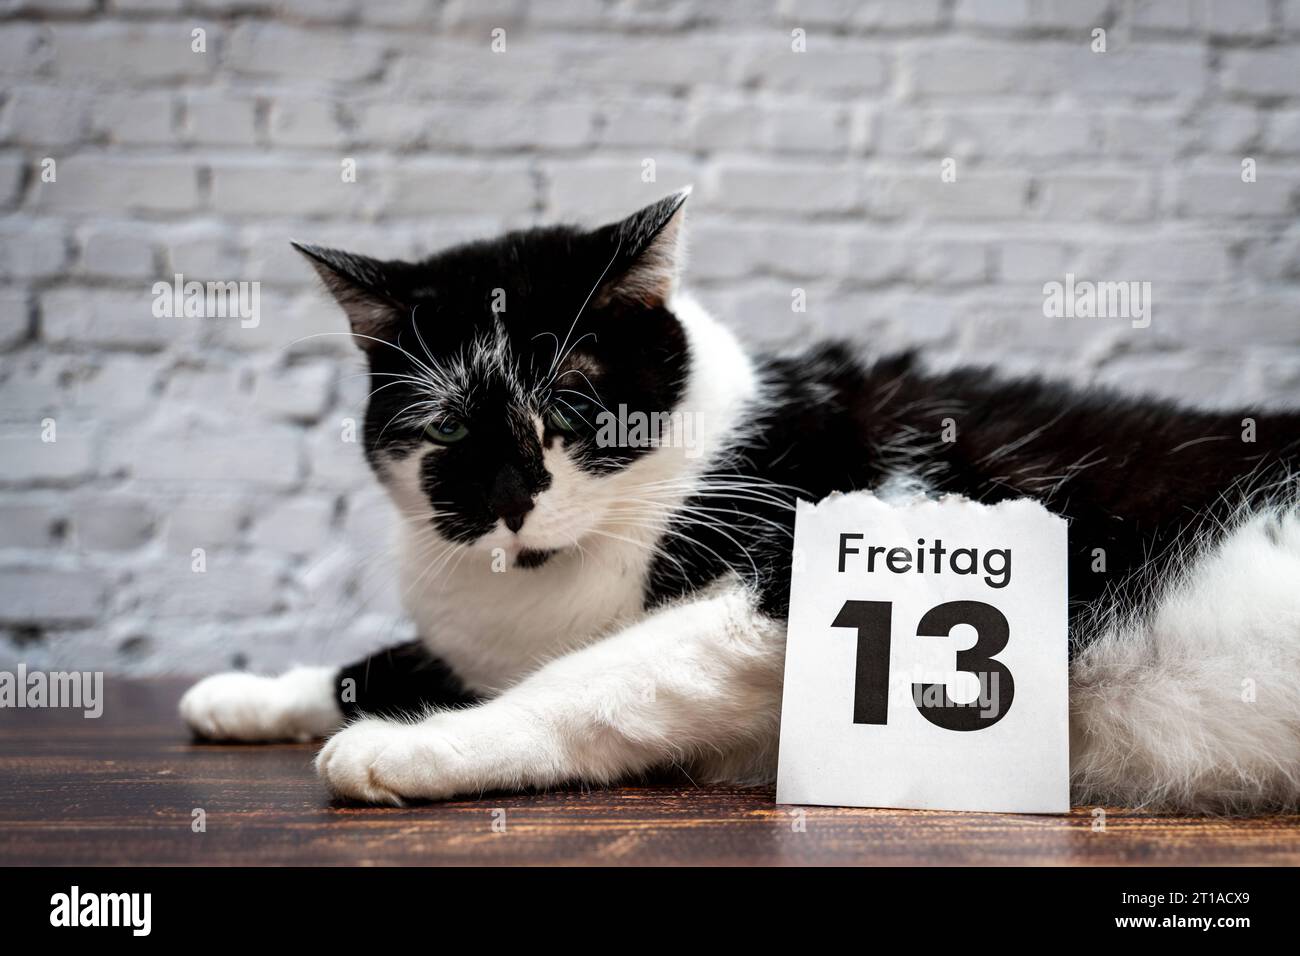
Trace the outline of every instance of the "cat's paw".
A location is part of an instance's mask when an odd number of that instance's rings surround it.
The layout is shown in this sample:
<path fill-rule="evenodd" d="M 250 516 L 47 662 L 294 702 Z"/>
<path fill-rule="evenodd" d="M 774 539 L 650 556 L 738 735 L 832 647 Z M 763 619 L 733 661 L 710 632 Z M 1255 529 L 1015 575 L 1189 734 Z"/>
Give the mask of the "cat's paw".
<path fill-rule="evenodd" d="M 402 805 L 404 799 L 444 799 L 457 792 L 456 769 L 463 761 L 455 745 L 438 729 L 428 723 L 408 724 L 370 718 L 358 722 L 331 737 L 316 759 L 317 771 L 336 796 L 369 802 Z"/>
<path fill-rule="evenodd" d="M 238 672 L 219 674 L 203 679 L 183 695 L 179 706 L 181 717 L 196 735 L 207 739 L 258 742 L 282 740 L 306 740 L 326 735 L 342 722 L 342 713 L 335 701 L 333 668 L 296 668 L 276 678 Z"/>

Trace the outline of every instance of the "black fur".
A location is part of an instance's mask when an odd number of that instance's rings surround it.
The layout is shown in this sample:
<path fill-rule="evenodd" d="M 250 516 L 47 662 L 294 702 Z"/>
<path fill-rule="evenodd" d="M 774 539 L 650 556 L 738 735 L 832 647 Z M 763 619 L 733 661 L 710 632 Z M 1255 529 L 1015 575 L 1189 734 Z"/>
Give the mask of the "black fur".
<path fill-rule="evenodd" d="M 337 696 L 345 717 L 351 718 L 361 714 L 396 717 L 412 713 L 423 707 L 452 707 L 472 704 L 478 699 L 469 693 L 445 663 L 431 655 L 418 640 L 386 649 L 341 670 L 336 677 Z"/>
<path fill-rule="evenodd" d="M 1072 625 L 1104 599 L 1138 606 L 1142 584 L 1170 567 L 1191 531 L 1224 520 L 1248 497 L 1259 499 L 1300 470 L 1300 414 L 1289 412 L 1194 412 L 1159 400 L 1126 398 L 1106 391 L 1080 391 L 1035 380 L 1001 381 L 989 370 L 966 369 L 939 375 L 923 375 L 910 354 L 863 365 L 847 345 L 829 344 L 800 357 L 766 360 L 765 373 L 774 397 L 759 426 L 734 452 L 733 476 L 773 483 L 783 498 L 817 500 L 831 492 L 875 488 L 899 470 L 918 470 L 936 493 L 956 493 L 987 503 L 1018 497 L 1034 497 L 1069 520 L 1069 587 Z M 728 502 L 725 492 L 693 503 L 731 511 L 727 532 L 687 518 L 652 572 L 647 600 L 650 605 L 676 598 L 730 569 L 756 580 L 766 612 L 782 618 L 788 610 L 792 510 L 741 495 Z M 1255 442 L 1242 441 L 1245 418 L 1255 420 Z M 1104 549 L 1105 572 L 1094 571 L 1094 549 Z M 955 441 L 942 441 L 945 418 L 955 427 Z"/>

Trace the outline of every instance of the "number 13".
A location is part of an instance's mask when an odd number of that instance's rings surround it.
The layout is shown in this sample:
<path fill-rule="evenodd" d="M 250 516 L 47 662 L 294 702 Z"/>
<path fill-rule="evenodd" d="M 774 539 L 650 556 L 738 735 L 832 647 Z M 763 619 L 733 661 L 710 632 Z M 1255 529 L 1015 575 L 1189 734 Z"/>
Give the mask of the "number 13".
<path fill-rule="evenodd" d="M 1010 625 L 998 608 L 976 601 L 952 601 L 935 606 L 923 616 L 917 627 L 917 637 L 946 637 L 957 624 L 968 624 L 977 631 L 977 641 L 972 647 L 956 652 L 956 669 L 977 675 L 982 695 L 989 687 L 996 689 L 996 705 L 985 708 L 977 701 L 961 706 L 950 699 L 946 686 L 940 687 L 941 700 L 931 705 L 923 702 L 931 700 L 936 685 L 913 683 L 913 700 L 923 717 L 937 726 L 956 731 L 987 729 L 1005 716 L 1014 698 L 1014 680 L 1004 664 L 992 658 L 1008 645 Z M 857 629 L 857 644 L 853 720 L 857 724 L 886 724 L 888 719 L 890 651 L 892 631 L 892 602 L 846 600 L 831 626 Z"/>

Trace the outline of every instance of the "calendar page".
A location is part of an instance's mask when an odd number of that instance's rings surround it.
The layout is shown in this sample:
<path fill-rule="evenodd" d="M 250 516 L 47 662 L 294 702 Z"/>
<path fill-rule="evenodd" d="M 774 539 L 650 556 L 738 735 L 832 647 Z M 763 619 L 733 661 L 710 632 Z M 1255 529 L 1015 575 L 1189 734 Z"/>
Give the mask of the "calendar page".
<path fill-rule="evenodd" d="M 797 505 L 780 745 L 777 797 L 778 803 L 1040 813 L 1068 812 L 1067 530 L 1065 521 L 1027 498 L 987 506 L 957 497 L 892 505 L 865 491 Z"/>

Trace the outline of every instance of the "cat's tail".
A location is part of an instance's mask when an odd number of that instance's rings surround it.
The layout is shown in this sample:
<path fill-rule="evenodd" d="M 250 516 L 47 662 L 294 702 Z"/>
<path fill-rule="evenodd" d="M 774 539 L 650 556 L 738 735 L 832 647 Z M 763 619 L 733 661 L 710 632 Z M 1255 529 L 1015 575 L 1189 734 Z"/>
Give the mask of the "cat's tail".
<path fill-rule="evenodd" d="M 1194 549 L 1186 571 L 1165 589 L 1148 613 L 1105 624 L 1072 664 L 1070 685 L 1072 794 L 1076 803 L 1125 805 L 1195 812 L 1228 813 L 1300 808 L 1300 510 L 1293 500 L 1255 507 L 1239 515 L 1207 545 Z"/>

